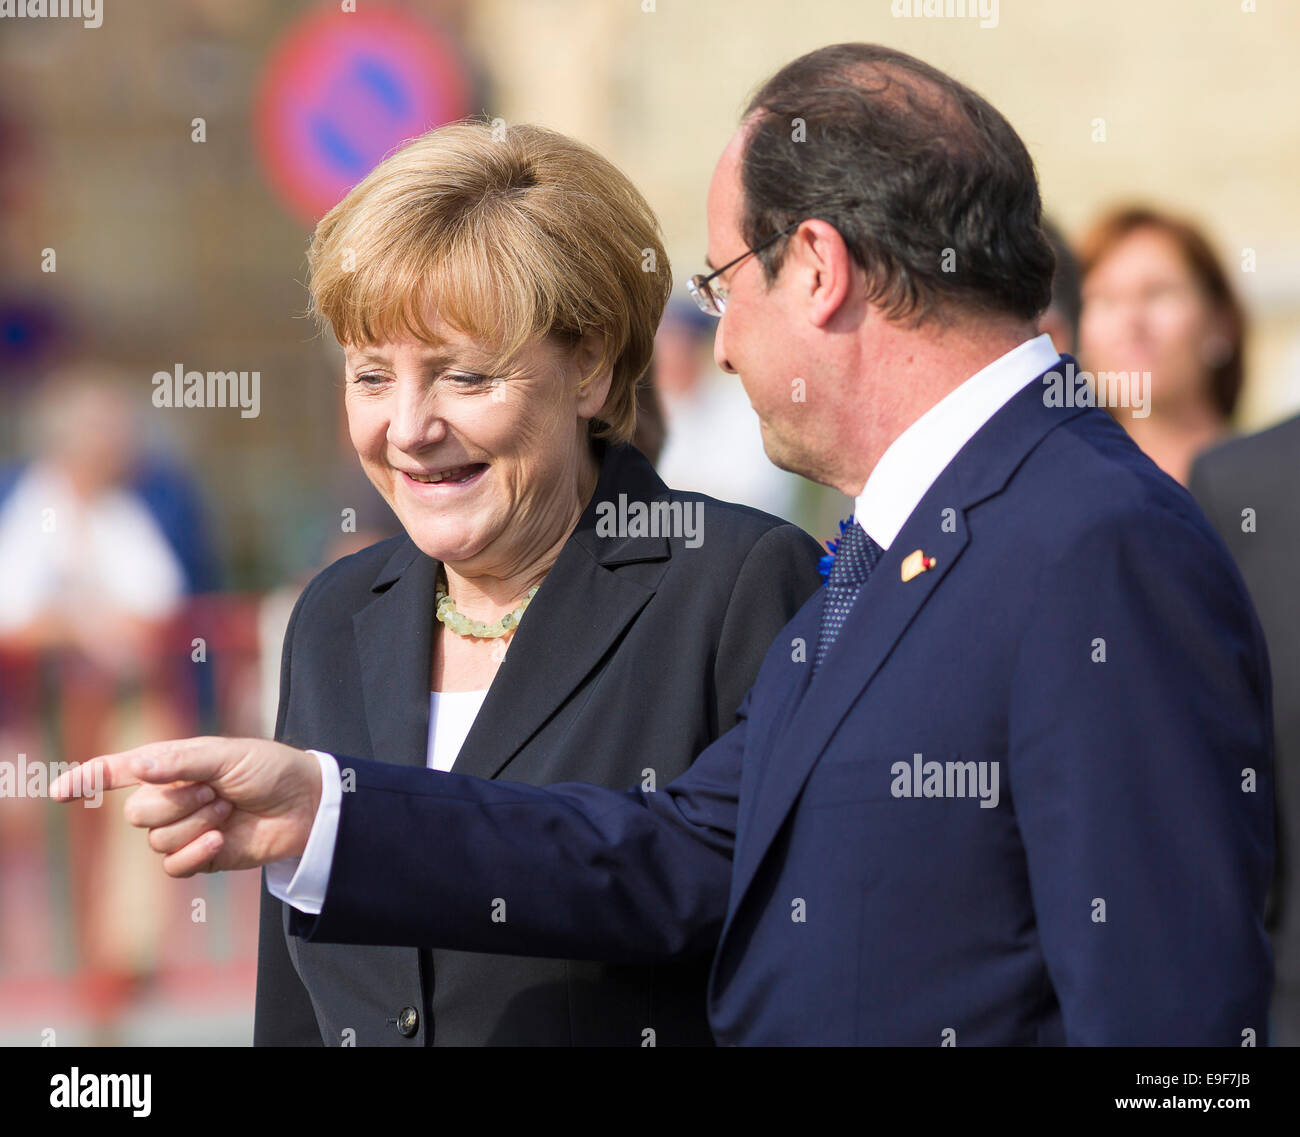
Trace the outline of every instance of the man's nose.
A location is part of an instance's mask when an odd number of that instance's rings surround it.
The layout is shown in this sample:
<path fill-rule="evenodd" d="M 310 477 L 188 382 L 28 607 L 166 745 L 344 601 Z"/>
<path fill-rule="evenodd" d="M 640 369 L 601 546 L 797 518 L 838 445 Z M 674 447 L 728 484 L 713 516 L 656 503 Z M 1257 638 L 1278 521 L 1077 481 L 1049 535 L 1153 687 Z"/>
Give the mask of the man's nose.
<path fill-rule="evenodd" d="M 731 365 L 727 356 L 726 345 L 724 339 L 724 327 L 725 315 L 719 319 L 715 335 L 714 350 L 714 359 L 718 367 L 727 373 L 736 374 L 735 368 Z"/>

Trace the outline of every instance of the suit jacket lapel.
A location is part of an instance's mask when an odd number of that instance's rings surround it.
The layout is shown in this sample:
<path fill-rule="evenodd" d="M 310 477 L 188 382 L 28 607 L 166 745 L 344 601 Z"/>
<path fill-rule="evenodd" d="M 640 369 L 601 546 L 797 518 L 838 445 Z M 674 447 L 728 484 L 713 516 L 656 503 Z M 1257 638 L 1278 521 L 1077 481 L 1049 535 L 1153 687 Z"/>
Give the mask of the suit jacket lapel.
<path fill-rule="evenodd" d="M 776 736 L 760 780 L 761 791 L 751 799 L 744 843 L 737 851 L 734 884 L 737 896 L 748 886 L 759 864 L 820 756 L 863 690 L 868 686 L 910 623 L 957 561 L 967 542 L 964 517 L 958 517 L 956 532 L 938 533 L 937 520 L 922 513 L 932 499 L 929 493 L 875 569 L 855 603 L 842 630 L 815 677 L 805 681 L 803 695 Z M 904 584 L 900 579 L 901 560 L 918 545 L 937 559 L 935 568 Z M 818 633 L 815 629 L 810 640 L 810 661 Z M 770 759 L 779 753 L 780 761 Z"/>
<path fill-rule="evenodd" d="M 379 595 L 352 617 L 358 651 L 365 712 L 375 760 L 420 767 L 426 765 L 434 594 L 438 562 L 425 555 L 407 537 L 397 548 L 371 586 Z"/>
<path fill-rule="evenodd" d="M 812 770 L 847 714 L 874 678 L 913 619 L 953 569 L 969 541 L 965 512 L 1003 489 L 1013 473 L 1050 430 L 1087 409 L 1061 410 L 1044 407 L 1041 383 L 1034 381 L 1016 395 L 970 440 L 928 490 L 862 590 L 841 633 L 815 678 L 803 683 L 803 693 L 767 749 L 758 789 L 742 807 L 743 840 L 736 852 L 732 897 L 733 913 Z M 917 548 L 936 558 L 935 567 L 905 582 L 901 578 L 902 561 Z M 955 507 L 950 530 L 941 525 L 944 509 Z"/>
<path fill-rule="evenodd" d="M 601 448 L 601 472 L 592 500 L 523 617 L 452 770 L 487 778 L 495 778 L 560 708 L 620 638 L 652 596 L 663 571 L 633 574 L 618 571 L 621 566 L 670 559 L 667 537 L 599 537 L 597 507 L 603 502 L 617 502 L 620 493 L 635 501 L 653 501 L 668 491 L 647 460 L 634 448 L 623 446 Z"/>
<path fill-rule="evenodd" d="M 561 706 L 610 649 L 653 595 L 653 590 L 616 575 L 588 557 L 580 547 L 566 546 L 523 618 L 453 767 L 453 771 L 488 778 L 496 777 Z"/>

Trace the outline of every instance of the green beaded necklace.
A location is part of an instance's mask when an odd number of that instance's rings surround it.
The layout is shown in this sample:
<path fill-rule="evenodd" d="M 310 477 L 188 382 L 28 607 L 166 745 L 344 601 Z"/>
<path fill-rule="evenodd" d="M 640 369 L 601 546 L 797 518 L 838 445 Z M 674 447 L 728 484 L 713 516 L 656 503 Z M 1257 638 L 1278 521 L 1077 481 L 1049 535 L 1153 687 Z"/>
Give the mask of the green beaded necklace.
<path fill-rule="evenodd" d="M 538 590 L 539 585 L 532 586 L 524 598 L 516 608 L 492 623 L 487 623 L 471 619 L 460 613 L 448 593 L 444 574 L 440 571 L 436 586 L 436 618 L 454 633 L 462 637 L 483 638 L 499 638 L 507 634 L 515 628 Z"/>

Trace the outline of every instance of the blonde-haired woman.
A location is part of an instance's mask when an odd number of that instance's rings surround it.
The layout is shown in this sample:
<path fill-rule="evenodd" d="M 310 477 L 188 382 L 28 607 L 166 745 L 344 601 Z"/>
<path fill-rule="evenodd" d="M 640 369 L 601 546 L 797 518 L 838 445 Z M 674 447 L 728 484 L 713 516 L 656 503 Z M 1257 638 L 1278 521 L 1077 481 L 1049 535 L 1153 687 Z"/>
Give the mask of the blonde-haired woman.
<path fill-rule="evenodd" d="M 319 223 L 309 254 L 313 308 L 343 346 L 349 431 L 366 473 L 401 521 L 406 533 L 330 565 L 305 588 L 285 634 L 277 738 L 293 746 L 539 785 L 579 780 L 619 788 L 665 786 L 728 727 L 774 636 L 818 585 L 818 547 L 802 530 L 752 509 L 666 488 L 630 440 L 636 425 L 637 394 L 672 281 L 654 213 L 623 174 L 587 146 L 542 127 L 457 123 L 426 134 L 383 162 Z M 313 944 L 287 935 L 287 898 L 308 909 L 323 902 L 323 884 L 284 864 L 268 868 L 263 891 L 255 1035 L 257 1045 L 708 1044 L 704 990 L 709 956 L 668 968 L 395 947 Z M 483 896 L 483 921 L 509 920 L 509 897 Z"/>

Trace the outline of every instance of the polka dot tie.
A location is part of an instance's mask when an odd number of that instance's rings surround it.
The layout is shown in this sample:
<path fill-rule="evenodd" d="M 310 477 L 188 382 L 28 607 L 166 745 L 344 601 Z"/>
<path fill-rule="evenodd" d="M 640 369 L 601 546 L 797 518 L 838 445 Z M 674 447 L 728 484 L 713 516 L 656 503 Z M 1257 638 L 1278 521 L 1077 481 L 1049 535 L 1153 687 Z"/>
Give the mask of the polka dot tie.
<path fill-rule="evenodd" d="M 869 576 L 885 552 L 855 520 L 849 526 L 839 540 L 828 580 L 819 636 L 814 661 L 814 674 L 831 648 L 844 624 L 848 614 Z"/>

